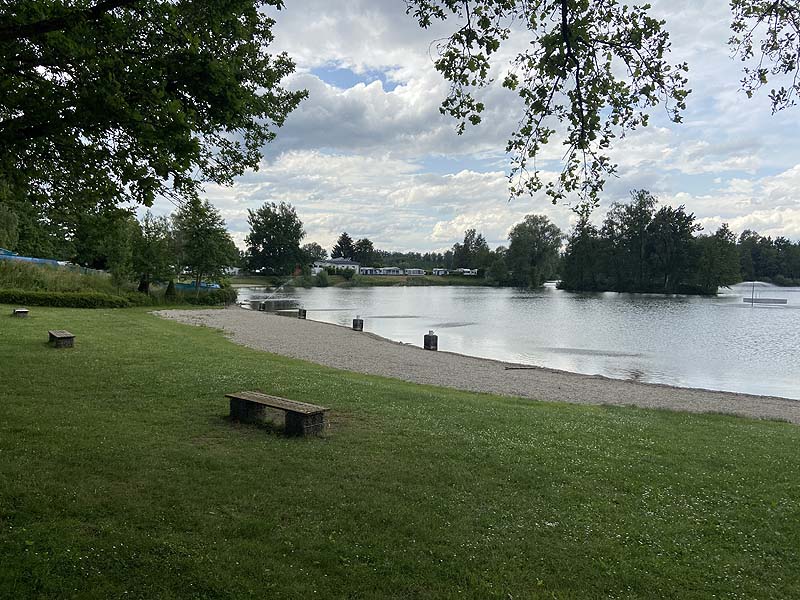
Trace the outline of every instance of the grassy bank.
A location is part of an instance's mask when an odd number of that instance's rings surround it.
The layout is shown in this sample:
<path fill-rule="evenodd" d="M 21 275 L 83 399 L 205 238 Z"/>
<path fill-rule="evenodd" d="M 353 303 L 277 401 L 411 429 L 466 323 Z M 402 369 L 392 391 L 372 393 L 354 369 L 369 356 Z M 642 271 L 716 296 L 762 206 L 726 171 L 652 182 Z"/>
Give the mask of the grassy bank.
<path fill-rule="evenodd" d="M 199 295 L 196 290 L 179 291 L 168 296 L 166 284 L 151 284 L 149 294 L 138 293 L 136 282 L 128 282 L 116 287 L 109 275 L 98 273 L 87 274 L 69 268 L 12 261 L 0 260 L 0 302 L 16 304 L 20 306 L 40 306 L 94 308 L 110 308 L 134 306 L 171 306 L 189 304 L 211 305 L 230 304 L 236 301 L 236 292 L 224 283 L 222 289 L 201 289 Z"/>
<path fill-rule="evenodd" d="M 117 294 L 121 291 L 112 281 L 110 276 L 102 274 L 87 274 L 64 267 L 58 267 L 7 260 L 0 260 L 0 289 L 16 289 L 43 292 L 92 292 L 110 294 Z"/>
<path fill-rule="evenodd" d="M 788 424 L 642 410 L 549 404 L 446 390 L 337 371 L 236 346 L 215 331 L 160 320 L 139 309 L 113 310 L 35 309 L 27 320 L 6 317 L 12 308 L 0 305 L 0 597 L 161 598 L 374 598 L 799 597 L 800 577 L 796 567 L 800 545 L 799 428 Z M 223 393 L 252 388 L 332 407 L 332 429 L 321 439 L 290 439 L 264 428 L 229 423 Z M 50 328 L 68 329 L 77 335 L 75 349 L 55 350 L 44 345 Z"/>

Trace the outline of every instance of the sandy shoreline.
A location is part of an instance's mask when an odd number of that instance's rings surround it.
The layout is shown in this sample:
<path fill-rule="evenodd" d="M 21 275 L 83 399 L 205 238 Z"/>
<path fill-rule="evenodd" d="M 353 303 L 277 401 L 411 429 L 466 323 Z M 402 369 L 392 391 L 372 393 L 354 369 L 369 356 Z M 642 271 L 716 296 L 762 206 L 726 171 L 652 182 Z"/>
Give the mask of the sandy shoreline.
<path fill-rule="evenodd" d="M 430 352 L 417 347 L 392 341 L 369 333 L 360 333 L 335 325 L 234 308 L 223 310 L 162 310 L 153 314 L 187 324 L 221 329 L 234 342 L 253 348 L 340 369 L 395 378 L 412 382 L 549 401 L 588 404 L 630 405 L 679 411 L 726 413 L 755 418 L 784 420 L 800 425 L 800 402 L 782 398 L 705 390 L 619 380 L 536 367 L 522 370 L 506 370 L 507 363 L 446 352 Z"/>

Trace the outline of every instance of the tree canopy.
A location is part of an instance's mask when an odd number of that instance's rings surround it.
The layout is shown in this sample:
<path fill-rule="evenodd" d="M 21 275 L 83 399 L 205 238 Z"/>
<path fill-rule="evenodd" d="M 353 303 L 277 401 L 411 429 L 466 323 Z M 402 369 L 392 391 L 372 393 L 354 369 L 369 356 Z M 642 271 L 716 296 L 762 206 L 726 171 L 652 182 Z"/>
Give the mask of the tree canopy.
<path fill-rule="evenodd" d="M 305 234 L 302 223 L 293 207 L 286 203 L 265 202 L 257 211 L 248 210 L 248 222 L 250 226 L 250 232 L 246 238 L 249 257 L 249 268 L 254 271 L 265 271 L 271 274 L 282 275 L 291 274 L 297 266 L 303 264 L 307 258 L 300 247 L 300 243 Z"/>
<path fill-rule="evenodd" d="M 505 254 L 505 261 L 510 273 L 511 284 L 522 287 L 540 287 L 548 279 L 554 276 L 556 272 L 563 235 L 560 229 L 545 216 L 532 214 L 525 217 L 523 221 L 515 225 L 508 234 L 509 247 Z"/>
<path fill-rule="evenodd" d="M 206 0 L 202 2 L 155 0 L 30 0 L 0 5 L 0 202 L 34 202 L 40 215 L 64 205 L 85 206 L 126 201 L 150 205 L 158 194 L 180 200 L 195 198 L 203 182 L 229 183 L 248 168 L 257 168 L 263 147 L 306 93 L 285 91 L 278 82 L 295 68 L 285 53 L 273 57 L 265 51 L 272 41 L 273 20 L 265 15 L 265 7 L 282 8 L 283 0 Z"/>
<path fill-rule="evenodd" d="M 331 252 L 331 258 L 340 258 L 353 259 L 355 250 L 354 243 L 351 236 L 347 232 L 343 232 L 338 239 Z"/>
<path fill-rule="evenodd" d="M 595 206 L 607 177 L 617 170 L 607 153 L 615 139 L 647 124 L 651 109 L 664 104 L 671 119 L 679 123 L 688 95 L 686 63 L 669 64 L 670 41 L 665 21 L 653 17 L 650 5 L 613 0 L 406 0 L 407 9 L 424 29 L 437 20 L 455 19 L 458 27 L 449 37 L 437 43 L 438 57 L 434 65 L 451 85 L 440 111 L 458 120 L 457 131 L 462 134 L 468 124 L 480 124 L 485 107 L 477 92 L 499 76 L 491 63 L 515 29 L 525 28 L 529 42 L 499 72 L 503 86 L 517 93 L 524 106 L 516 129 L 511 133 L 506 149 L 511 156 L 510 189 L 512 195 L 542 191 L 555 203 L 577 195 L 579 206 Z M 745 63 L 742 87 L 750 96 L 774 77 L 787 76 L 789 83 L 770 92 L 774 111 L 794 104 L 800 87 L 800 7 L 797 0 L 732 0 L 732 35 L 729 42 L 735 55 Z M 544 181 L 535 163 L 546 144 L 559 140 L 566 147 L 561 175 L 554 181 Z"/>
<path fill-rule="evenodd" d="M 563 261 L 560 286 L 572 290 L 608 290 L 630 292 L 685 293 L 715 294 L 718 288 L 741 280 L 735 236 L 725 224 L 712 235 L 696 235 L 701 229 L 692 213 L 688 213 L 682 205 L 675 208 L 668 206 L 657 207 L 658 200 L 646 190 L 634 190 L 628 203 L 614 203 L 608 212 L 600 229 L 591 225 L 585 215 L 581 217 L 570 235 Z"/>
<path fill-rule="evenodd" d="M 132 266 L 133 273 L 139 278 L 138 291 L 149 294 L 151 281 L 169 280 L 174 276 L 177 262 L 175 254 L 176 250 L 174 236 L 169 220 L 165 217 L 155 216 L 148 210 L 137 229 L 136 227 L 133 239 Z"/>
<path fill-rule="evenodd" d="M 180 269 L 188 271 L 192 276 L 198 291 L 203 278 L 219 279 L 224 273 L 225 268 L 238 262 L 238 251 L 226 228 L 225 222 L 215 207 L 208 202 L 195 198 L 186 202 L 173 216 L 173 229 L 178 251 L 177 257 Z"/>
<path fill-rule="evenodd" d="M 328 256 L 327 250 L 324 249 L 321 245 L 316 242 L 309 242 L 311 243 L 304 244 L 301 249 L 304 254 L 305 260 L 306 263 L 311 264 L 322 260 L 326 260 Z"/>

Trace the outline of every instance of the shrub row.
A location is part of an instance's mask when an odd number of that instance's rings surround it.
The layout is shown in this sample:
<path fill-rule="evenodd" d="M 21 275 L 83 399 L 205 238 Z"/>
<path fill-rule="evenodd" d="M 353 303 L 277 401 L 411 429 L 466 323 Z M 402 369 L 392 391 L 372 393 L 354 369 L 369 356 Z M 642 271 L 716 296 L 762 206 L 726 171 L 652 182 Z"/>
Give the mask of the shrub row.
<path fill-rule="evenodd" d="M 123 308 L 131 305 L 126 298 L 97 292 L 64 292 L 30 291 L 15 289 L 0 289 L 0 303 L 10 304 L 78 308 Z"/>
<path fill-rule="evenodd" d="M 74 308 L 122 308 L 134 306 L 156 306 L 166 304 L 187 304 L 209 306 L 233 304 L 237 298 L 237 291 L 231 287 L 226 286 L 219 289 L 208 291 L 203 291 L 198 295 L 191 292 L 184 294 L 180 293 L 168 299 L 162 296 L 150 296 L 136 292 L 127 292 L 122 295 L 117 295 L 95 292 L 70 292 L 38 291 L 15 289 L 0 289 L 0 303 L 9 304 Z"/>
<path fill-rule="evenodd" d="M 179 294 L 177 298 L 177 302 L 184 302 L 195 305 L 213 306 L 214 305 L 228 305 L 234 303 L 238 295 L 236 289 L 228 286 L 220 287 L 222 288 L 201 292 L 198 296 L 194 293 L 190 292 L 183 294 Z"/>

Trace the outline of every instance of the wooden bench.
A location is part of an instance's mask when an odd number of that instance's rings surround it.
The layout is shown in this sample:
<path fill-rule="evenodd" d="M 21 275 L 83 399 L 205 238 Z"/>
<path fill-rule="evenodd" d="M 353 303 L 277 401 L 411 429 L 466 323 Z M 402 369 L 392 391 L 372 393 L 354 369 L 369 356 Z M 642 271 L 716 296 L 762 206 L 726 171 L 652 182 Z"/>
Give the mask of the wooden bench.
<path fill-rule="evenodd" d="M 12 314 L 13 317 L 26 318 L 29 314 L 29 310 L 25 308 L 16 308 L 18 309 L 13 309 Z"/>
<path fill-rule="evenodd" d="M 258 422 L 264 420 L 265 409 L 269 408 L 283 411 L 285 415 L 285 430 L 287 434 L 300 436 L 319 433 L 323 431 L 325 426 L 325 413 L 330 409 L 315 405 L 296 401 L 252 391 L 246 391 L 225 395 L 230 401 L 230 417 L 245 422 Z"/>
<path fill-rule="evenodd" d="M 74 341 L 75 335 L 65 330 L 48 330 L 49 338 L 49 343 L 53 344 L 56 348 L 74 347 Z"/>

